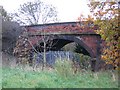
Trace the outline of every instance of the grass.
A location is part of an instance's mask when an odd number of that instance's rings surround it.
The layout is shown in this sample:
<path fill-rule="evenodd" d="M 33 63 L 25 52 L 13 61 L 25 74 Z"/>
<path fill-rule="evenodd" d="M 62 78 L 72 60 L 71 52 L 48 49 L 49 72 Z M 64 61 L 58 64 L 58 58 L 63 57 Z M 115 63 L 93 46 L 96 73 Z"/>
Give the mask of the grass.
<path fill-rule="evenodd" d="M 118 82 L 117 80 L 115 81 L 112 80 L 111 73 L 108 71 L 102 72 L 98 72 L 98 78 L 95 77 L 94 73 L 90 72 L 91 71 L 85 72 L 81 72 L 75 75 L 71 76 L 72 75 L 65 77 L 64 77 L 58 74 L 54 71 L 38 71 L 40 72 L 36 71 L 26 71 L 18 68 L 14 69 L 16 68 L 8 68 L 4 67 L 2 71 L 2 77 L 3 75 L 2 82 L 2 88 L 118 88 Z"/>
<path fill-rule="evenodd" d="M 2 86 L 2 68 L 0 66 L 0 90 L 1 90 Z"/>

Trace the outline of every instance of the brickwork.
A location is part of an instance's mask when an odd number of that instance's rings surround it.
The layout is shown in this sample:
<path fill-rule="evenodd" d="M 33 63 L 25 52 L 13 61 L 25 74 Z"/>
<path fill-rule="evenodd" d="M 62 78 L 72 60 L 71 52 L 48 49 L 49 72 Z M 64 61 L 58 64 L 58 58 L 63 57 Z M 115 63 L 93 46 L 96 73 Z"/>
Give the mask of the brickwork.
<path fill-rule="evenodd" d="M 14 50 L 14 54 L 15 54 L 20 57 L 28 56 L 29 58 L 29 53 L 32 48 L 34 48 L 31 46 L 37 45 L 35 44 L 39 41 L 41 41 L 41 36 L 43 36 L 44 32 L 46 36 L 54 35 L 53 39 L 57 39 L 57 38 L 59 39 L 60 38 L 68 40 L 73 41 L 79 44 L 88 51 L 89 54 L 90 52 L 91 57 L 95 58 L 99 56 L 100 50 L 100 46 L 101 40 L 100 35 L 99 35 L 95 33 L 96 27 L 96 26 L 91 25 L 93 24 L 84 25 L 80 22 L 67 22 L 65 23 L 57 23 L 53 24 L 37 25 L 25 26 L 25 30 L 21 36 L 19 38 L 16 44 L 16 46 Z"/>

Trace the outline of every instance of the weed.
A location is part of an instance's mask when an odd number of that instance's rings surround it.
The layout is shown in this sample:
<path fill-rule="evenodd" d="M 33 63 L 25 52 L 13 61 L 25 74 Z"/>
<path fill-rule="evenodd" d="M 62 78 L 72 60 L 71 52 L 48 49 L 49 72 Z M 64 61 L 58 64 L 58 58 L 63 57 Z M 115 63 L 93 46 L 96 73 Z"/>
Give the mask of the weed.
<path fill-rule="evenodd" d="M 39 71 L 41 72 L 35 71 L 25 71 L 20 69 L 12 68 L 5 67 L 4 69 L 3 67 L 2 74 L 3 78 L 2 79 L 2 87 L 5 88 L 118 88 L 118 80 L 114 81 L 112 79 L 112 75 L 110 71 L 100 72 L 96 73 L 98 74 L 98 79 L 94 78 L 94 73 L 89 71 L 84 72 L 80 72 L 74 76 L 71 72 L 70 69 L 65 70 L 57 69 L 58 70 L 62 72 L 54 71 L 50 72 L 43 70 L 45 71 Z M 62 66 L 65 68 L 70 68 L 69 63 L 71 63 L 67 61 L 63 62 L 65 63 L 69 66 Z M 64 71 L 67 74 L 63 74 Z M 70 75 L 71 74 L 73 75 Z"/>
<path fill-rule="evenodd" d="M 72 65 L 72 61 L 65 59 L 62 60 L 58 59 L 57 61 L 56 59 L 55 65 L 55 69 L 58 75 L 59 74 L 61 76 L 66 78 L 69 77 L 73 76 L 73 70 Z"/>

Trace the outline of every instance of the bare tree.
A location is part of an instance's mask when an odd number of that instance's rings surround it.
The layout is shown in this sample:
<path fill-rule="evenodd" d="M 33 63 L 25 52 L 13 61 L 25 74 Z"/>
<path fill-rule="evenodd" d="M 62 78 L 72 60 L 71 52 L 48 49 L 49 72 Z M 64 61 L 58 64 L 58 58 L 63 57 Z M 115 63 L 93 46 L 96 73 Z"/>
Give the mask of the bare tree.
<path fill-rule="evenodd" d="M 58 41 L 54 41 L 54 34 L 53 36 L 52 32 L 47 33 L 44 31 L 46 31 L 45 27 L 43 30 L 43 28 L 39 28 L 42 30 L 38 30 L 40 31 L 34 35 L 34 40 L 35 40 L 37 41 L 35 46 L 33 45 L 29 38 L 29 33 L 28 33 L 26 28 L 25 31 L 27 31 L 23 33 L 25 34 L 23 34 L 21 39 L 21 36 L 17 43 L 17 45 L 15 49 L 15 53 L 17 50 L 17 52 L 21 52 L 19 55 L 20 56 L 22 56 L 20 62 L 22 61 L 23 63 L 22 59 L 23 57 L 27 59 L 27 58 L 30 59 L 27 55 L 24 54 L 29 52 L 28 51 L 26 47 L 25 48 L 24 46 L 28 44 L 29 42 L 29 44 L 32 48 L 31 54 L 32 52 L 33 56 L 32 54 L 32 61 L 31 63 L 34 71 L 38 65 L 41 64 L 42 64 L 42 69 L 43 71 L 45 67 L 46 68 L 47 63 L 46 58 L 46 52 L 50 50 L 55 46 Z M 25 52 L 18 51 L 21 50 L 23 51 L 23 50 L 19 48 L 22 46 L 22 48 L 24 47 L 24 49 Z M 37 38 L 38 34 L 40 36 L 40 40 L 39 41 L 37 40 L 38 36 Z M 39 57 L 38 56 L 38 55 L 43 56 L 39 58 Z M 20 43 L 22 42 L 25 44 Z M 38 62 L 40 63 L 35 63 Z M 37 49 L 36 47 L 37 45 Z M 37 60 L 39 59 L 39 61 Z"/>
<path fill-rule="evenodd" d="M 52 48 L 57 44 L 58 40 L 54 41 L 54 34 L 52 32 L 46 33 L 45 30 L 47 29 L 44 29 L 40 28 L 43 29 L 39 31 L 42 31 L 38 33 L 40 34 L 37 34 L 41 36 L 41 40 L 39 41 L 37 41 L 37 45 L 39 49 L 38 51 L 34 46 L 32 46 L 34 50 L 37 54 L 39 54 L 43 56 L 41 59 L 43 64 L 42 65 L 42 71 L 45 67 L 46 68 L 47 63 L 46 59 L 46 55 L 47 53 L 45 52 L 52 50 L 50 49 L 54 49 Z M 37 37 L 36 36 L 36 38 L 37 38 Z M 30 41 L 29 40 L 29 42 L 30 42 Z M 31 43 L 31 45 L 32 45 L 32 44 Z"/>
<path fill-rule="evenodd" d="M 58 21 L 57 17 L 57 13 L 56 8 L 51 5 L 48 5 L 44 3 L 39 0 L 35 0 L 34 2 L 29 2 L 25 3 L 22 5 L 20 5 L 20 7 L 18 11 L 18 12 L 11 14 L 13 18 L 13 20 L 18 22 L 22 25 L 33 25 L 42 23 L 43 24 L 54 22 L 57 22 Z M 39 44 L 38 46 L 43 48 L 43 67 L 47 66 L 46 65 L 46 52 L 48 48 L 48 47 L 50 48 L 52 44 L 50 44 L 51 43 L 53 42 L 49 39 L 51 38 L 47 36 L 45 32 L 45 28 L 44 30 L 41 26 L 41 31 L 43 32 L 40 32 L 42 38 L 41 41 L 43 42 L 43 46 L 42 46 Z M 38 50 L 35 50 L 35 47 L 31 44 L 33 49 L 38 53 L 40 53 L 36 51 Z M 29 43 L 32 43 L 29 40 L 29 36 L 28 39 Z M 49 44 L 49 46 L 46 44 L 50 43 Z"/>
<path fill-rule="evenodd" d="M 39 0 L 35 0 L 34 2 L 29 2 L 25 3 L 22 5 L 19 6 L 21 7 L 17 10 L 19 11 L 11 14 L 13 18 L 13 20 L 14 20 L 20 23 L 20 24 L 27 25 L 31 25 L 38 24 L 42 23 L 43 24 L 57 21 L 57 13 L 56 8 L 51 5 L 48 5 L 44 3 Z"/>

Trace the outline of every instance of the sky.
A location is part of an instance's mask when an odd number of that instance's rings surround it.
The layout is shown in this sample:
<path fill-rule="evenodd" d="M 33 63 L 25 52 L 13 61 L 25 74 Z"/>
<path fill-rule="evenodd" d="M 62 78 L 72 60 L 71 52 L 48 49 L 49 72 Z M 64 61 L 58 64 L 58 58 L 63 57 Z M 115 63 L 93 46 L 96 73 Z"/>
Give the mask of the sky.
<path fill-rule="evenodd" d="M 44 2 L 48 4 L 51 4 L 56 7 L 56 8 L 58 12 L 58 19 L 60 19 L 60 22 L 68 22 L 77 21 L 78 17 L 82 14 L 87 17 L 88 14 L 90 13 L 89 8 L 87 5 L 88 1 L 89 0 L 41 0 Z M 2 5 L 5 10 L 9 13 L 14 12 L 19 8 L 20 4 L 22 4 L 28 1 L 34 1 L 32 0 L 0 0 L 0 5 Z"/>

